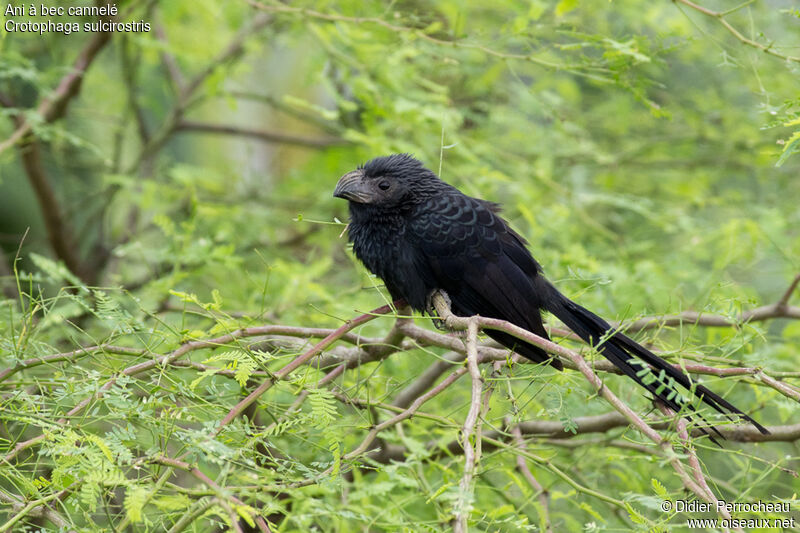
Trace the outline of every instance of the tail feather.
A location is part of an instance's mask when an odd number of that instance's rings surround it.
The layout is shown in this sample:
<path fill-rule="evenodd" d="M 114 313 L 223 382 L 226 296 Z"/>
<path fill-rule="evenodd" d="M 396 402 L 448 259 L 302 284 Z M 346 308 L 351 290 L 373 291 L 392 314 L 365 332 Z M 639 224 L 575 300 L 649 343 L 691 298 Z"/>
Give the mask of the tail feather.
<path fill-rule="evenodd" d="M 684 408 L 702 420 L 717 435 L 722 436 L 714 426 L 707 423 L 697 412 L 694 406 L 685 401 L 676 386 L 677 384 L 691 392 L 712 408 L 730 418 L 732 413 L 749 422 L 763 434 L 769 434 L 768 430 L 723 398 L 702 385 L 695 383 L 682 371 L 657 356 L 625 335 L 615 331 L 605 320 L 567 298 L 550 285 L 551 293 L 548 302 L 548 309 L 578 336 L 595 347 L 605 357 L 624 374 L 644 388 L 665 405 L 677 412 Z"/>

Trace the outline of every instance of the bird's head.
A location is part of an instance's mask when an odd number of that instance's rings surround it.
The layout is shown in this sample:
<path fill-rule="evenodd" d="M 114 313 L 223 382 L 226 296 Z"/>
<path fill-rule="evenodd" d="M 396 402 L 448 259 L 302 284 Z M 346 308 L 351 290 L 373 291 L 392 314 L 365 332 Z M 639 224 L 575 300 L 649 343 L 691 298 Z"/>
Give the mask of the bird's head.
<path fill-rule="evenodd" d="M 444 183 L 418 160 L 407 154 L 396 154 L 375 158 L 354 170 L 342 176 L 338 182 L 334 191 L 334 197 L 346 199 L 352 203 L 383 207 L 392 207 L 413 201 L 424 199 Z"/>

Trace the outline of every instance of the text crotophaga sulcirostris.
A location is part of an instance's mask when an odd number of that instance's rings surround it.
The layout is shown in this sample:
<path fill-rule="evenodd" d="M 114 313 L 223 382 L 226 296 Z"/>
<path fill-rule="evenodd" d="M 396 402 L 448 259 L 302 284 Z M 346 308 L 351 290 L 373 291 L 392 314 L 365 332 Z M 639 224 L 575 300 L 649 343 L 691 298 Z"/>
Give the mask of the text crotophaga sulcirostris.
<path fill-rule="evenodd" d="M 467 196 L 445 182 L 410 155 L 401 154 L 375 158 L 342 177 L 335 188 L 334 196 L 349 200 L 350 218 L 348 233 L 355 253 L 369 270 L 381 278 L 393 298 L 403 298 L 414 310 L 427 311 L 428 299 L 434 290 L 444 290 L 450 298 L 453 312 L 460 316 L 478 315 L 505 320 L 547 339 L 540 311 L 551 312 L 585 341 L 596 347 L 611 363 L 673 410 L 693 409 L 675 389 L 676 384 L 693 391 L 707 404 L 722 413 L 736 413 L 766 435 L 767 430 L 724 399 L 702 385 L 692 383 L 689 377 L 622 333 L 614 332 L 606 321 L 562 295 L 542 274 L 542 269 L 526 248 L 526 241 L 498 215 L 499 205 Z M 536 362 L 546 362 L 560 370 L 563 364 L 541 349 L 503 332 L 488 330 L 484 332 L 503 345 Z"/>

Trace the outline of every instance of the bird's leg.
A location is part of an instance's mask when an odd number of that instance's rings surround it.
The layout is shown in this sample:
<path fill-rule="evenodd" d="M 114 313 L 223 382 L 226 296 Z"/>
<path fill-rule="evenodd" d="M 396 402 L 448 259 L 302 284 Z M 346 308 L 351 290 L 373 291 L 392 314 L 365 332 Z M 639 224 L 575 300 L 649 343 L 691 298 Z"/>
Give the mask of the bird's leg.
<path fill-rule="evenodd" d="M 441 296 L 445 302 L 448 309 L 451 309 L 451 300 L 445 291 L 438 289 L 433 289 L 428 295 L 426 299 L 426 306 L 429 315 L 433 318 L 432 322 L 437 329 L 445 331 L 449 331 L 449 329 L 446 325 L 443 319 L 439 317 L 434 300 L 434 298 L 437 294 Z"/>

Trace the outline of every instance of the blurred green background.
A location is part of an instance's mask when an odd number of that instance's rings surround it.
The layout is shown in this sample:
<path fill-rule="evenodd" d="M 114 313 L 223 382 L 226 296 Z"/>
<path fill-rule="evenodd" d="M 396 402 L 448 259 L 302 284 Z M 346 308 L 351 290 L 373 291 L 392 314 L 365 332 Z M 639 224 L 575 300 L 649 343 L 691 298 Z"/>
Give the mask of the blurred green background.
<path fill-rule="evenodd" d="M 388 296 L 349 252 L 343 233 L 347 204 L 330 196 L 339 176 L 375 155 L 409 151 L 465 193 L 503 203 L 505 215 L 561 290 L 611 321 L 692 310 L 730 316 L 779 300 L 800 268 L 800 70 L 800 12 L 792 1 L 692 2 L 446 1 L 257 3 L 176 0 L 119 3 L 120 20 L 150 22 L 152 31 L 109 35 L 0 32 L 0 143 L 25 126 L 29 133 L 0 151 L 0 347 L 2 369 L 27 359 L 108 342 L 164 354 L 190 338 L 207 338 L 238 327 L 270 324 L 328 328 L 385 303 Z M 371 423 L 392 413 L 367 414 L 318 391 L 316 405 L 293 414 L 287 407 L 323 373 L 310 369 L 301 380 L 279 384 L 258 404 L 266 423 L 284 415 L 296 423 L 264 436 L 242 422 L 214 440 L 207 433 L 254 386 L 218 375 L 176 367 L 119 382 L 112 399 L 92 404 L 69 431 L 52 423 L 137 358 L 108 353 L 24 370 L 2 383 L 0 441 L 5 451 L 44 432 L 46 440 L 15 458 L 0 476 L 3 493 L 27 501 L 66 491 L 54 508 L 80 531 L 161 530 L 212 531 L 234 527 L 225 509 L 184 479 L 156 486 L 160 466 L 136 461 L 157 452 L 176 456 L 186 451 L 221 486 L 251 487 L 235 493 L 280 531 L 436 531 L 448 528 L 462 467 L 460 457 L 434 457 L 426 443 L 454 440 L 469 402 L 469 383 L 463 379 L 423 408 L 452 422 L 416 417 L 381 436 L 414 452 L 403 462 L 328 476 L 305 488 L 259 491 L 252 484 L 310 478 L 356 446 Z M 660 513 L 658 500 L 683 494 L 680 480 L 654 445 L 630 429 L 598 435 L 578 446 L 558 446 L 541 437 L 527 440 L 530 451 L 549 458 L 577 481 L 632 506 L 627 513 L 531 466 L 548 492 L 550 525 L 557 531 L 681 530 L 685 516 Z M 675 327 L 638 336 L 669 354 L 715 365 L 763 367 L 773 373 L 796 372 L 800 322 L 780 319 L 733 328 Z M 798 489 L 795 439 L 767 444 L 728 443 L 721 449 L 699 439 L 700 456 L 715 492 L 725 500 L 792 499 Z M 577 373 L 516 366 L 498 386 L 486 424 L 498 428 L 504 420 L 562 420 L 610 411 Z M 546 530 L 539 498 L 516 471 L 514 455 L 500 449 L 483 456 L 470 519 L 476 531 Z M 421 348 L 357 368 L 336 382 L 344 394 L 387 402 L 445 351 Z M 767 425 L 794 424 L 798 403 L 753 379 L 706 378 L 711 387 Z M 252 353 L 204 350 L 193 359 L 213 366 L 256 369 Z M 641 414 L 651 406 L 634 385 L 609 375 L 608 383 Z M 273 360 L 303 352 L 302 347 L 267 349 L 256 366 L 274 371 Z M 66 95 L 60 86 L 96 43 L 79 85 Z M 259 462 L 257 441 L 282 453 L 278 470 Z M 383 317 L 356 331 L 369 336 L 384 336 L 392 321 Z M 13 527 L 54 526 L 30 514 Z M 612 443 L 620 440 L 650 446 L 650 453 Z"/>

